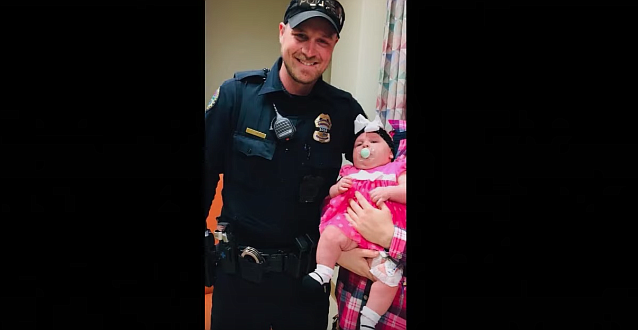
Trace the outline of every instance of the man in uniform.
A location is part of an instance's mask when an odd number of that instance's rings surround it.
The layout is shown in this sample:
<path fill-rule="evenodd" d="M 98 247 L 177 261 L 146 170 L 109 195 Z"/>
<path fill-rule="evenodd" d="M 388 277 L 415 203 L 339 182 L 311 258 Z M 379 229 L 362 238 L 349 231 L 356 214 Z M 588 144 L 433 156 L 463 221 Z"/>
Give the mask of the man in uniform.
<path fill-rule="evenodd" d="M 303 289 L 301 278 L 315 267 L 314 256 L 322 203 L 331 185 L 336 181 L 342 161 L 342 154 L 351 157 L 354 140 L 354 120 L 358 114 L 366 115 L 359 103 L 348 93 L 330 85 L 322 80 L 322 75 L 328 66 L 345 20 L 343 7 L 336 0 L 292 0 L 289 5 L 279 26 L 279 41 L 281 45 L 281 56 L 270 69 L 238 72 L 218 88 L 206 109 L 205 122 L 204 208 L 207 218 L 221 172 L 224 180 L 222 192 L 223 206 L 218 222 L 225 224 L 225 231 L 214 233 L 220 240 L 217 250 L 219 257 L 213 294 L 211 330 L 239 329 L 244 330 L 326 330 L 328 317 L 330 286 L 325 284 L 323 292 L 312 293 Z"/>

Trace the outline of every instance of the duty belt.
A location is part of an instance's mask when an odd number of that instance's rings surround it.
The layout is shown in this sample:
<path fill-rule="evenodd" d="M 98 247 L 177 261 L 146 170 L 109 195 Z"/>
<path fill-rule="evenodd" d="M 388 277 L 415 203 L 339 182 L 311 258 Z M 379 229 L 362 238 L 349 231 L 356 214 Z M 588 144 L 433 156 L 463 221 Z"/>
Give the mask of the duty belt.
<path fill-rule="evenodd" d="M 295 278 L 299 278 L 312 270 L 315 266 L 314 258 L 316 243 L 309 235 L 305 234 L 299 236 L 294 239 L 291 246 L 284 248 L 268 248 L 260 249 L 250 246 L 236 245 L 236 239 L 232 233 L 226 230 L 229 224 L 224 222 L 218 222 L 217 230 L 213 234 L 215 238 L 219 241 L 218 248 L 219 264 L 224 272 L 228 274 L 238 274 L 247 280 L 258 283 L 261 281 L 263 275 L 270 272 L 277 273 L 287 273 Z"/>
<path fill-rule="evenodd" d="M 256 264 L 262 264 L 264 272 L 285 272 L 286 261 L 292 256 L 297 256 L 289 249 L 258 249 L 248 246 L 237 246 L 239 258 L 252 258 Z"/>

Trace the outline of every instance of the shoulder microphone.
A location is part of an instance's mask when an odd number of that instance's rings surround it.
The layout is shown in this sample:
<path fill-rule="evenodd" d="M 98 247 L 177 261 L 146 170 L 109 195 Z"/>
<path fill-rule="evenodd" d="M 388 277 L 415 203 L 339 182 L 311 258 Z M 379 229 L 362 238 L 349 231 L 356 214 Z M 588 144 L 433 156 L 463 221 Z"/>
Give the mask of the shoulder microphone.
<path fill-rule="evenodd" d="M 281 140 L 289 140 L 294 134 L 296 130 L 295 126 L 293 124 L 289 119 L 284 117 L 280 115 L 276 108 L 275 104 L 273 102 L 273 106 L 276 116 L 272 120 L 270 129 L 275 131 L 277 138 Z"/>

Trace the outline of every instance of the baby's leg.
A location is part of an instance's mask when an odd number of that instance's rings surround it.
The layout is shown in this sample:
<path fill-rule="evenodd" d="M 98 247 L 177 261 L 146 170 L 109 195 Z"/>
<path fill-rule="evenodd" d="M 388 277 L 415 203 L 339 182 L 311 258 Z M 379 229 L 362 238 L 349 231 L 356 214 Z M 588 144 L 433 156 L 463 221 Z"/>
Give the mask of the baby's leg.
<path fill-rule="evenodd" d="M 346 251 L 356 247 L 356 243 L 347 237 L 338 227 L 331 225 L 327 225 L 322 232 L 318 242 L 316 256 L 316 262 L 319 264 L 334 268 L 339 257 L 342 251 Z"/>
<path fill-rule="evenodd" d="M 304 277 L 303 282 L 304 286 L 314 291 L 318 291 L 322 285 L 328 283 L 333 276 L 335 265 L 342 251 L 351 249 L 357 246 L 356 242 L 350 239 L 337 227 L 332 225 L 326 226 L 321 234 L 317 247 L 316 258 L 317 265 L 315 270 Z"/>
<path fill-rule="evenodd" d="M 399 286 L 390 286 L 378 280 L 372 284 L 368 300 L 366 306 L 364 306 L 361 312 L 361 329 L 374 329 L 380 318 L 390 307 L 393 301 Z"/>
<path fill-rule="evenodd" d="M 400 286 L 390 286 L 378 280 L 373 283 L 371 287 L 368 301 L 366 305 L 368 307 L 379 315 L 383 315 L 390 307 Z"/>

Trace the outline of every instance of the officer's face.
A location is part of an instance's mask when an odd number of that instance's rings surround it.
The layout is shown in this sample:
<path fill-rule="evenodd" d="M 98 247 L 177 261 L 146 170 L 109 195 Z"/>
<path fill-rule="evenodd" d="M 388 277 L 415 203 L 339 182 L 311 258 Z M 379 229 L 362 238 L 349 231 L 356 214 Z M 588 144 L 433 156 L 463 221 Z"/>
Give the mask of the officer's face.
<path fill-rule="evenodd" d="M 330 62 L 333 50 L 338 40 L 336 32 L 330 23 L 326 20 L 322 18 L 312 18 L 300 24 L 293 29 L 288 25 L 281 23 L 279 27 L 281 50 L 285 68 L 282 67 L 282 82 L 295 85 L 299 88 L 307 87 L 312 88 L 312 84 L 323 74 Z M 290 86 L 285 85 L 288 90 Z"/>
<path fill-rule="evenodd" d="M 353 153 L 353 165 L 359 169 L 369 169 L 383 165 L 388 164 L 393 157 L 393 153 L 389 146 L 381 136 L 374 132 L 367 133 L 365 132 L 360 134 L 355 141 Z"/>

